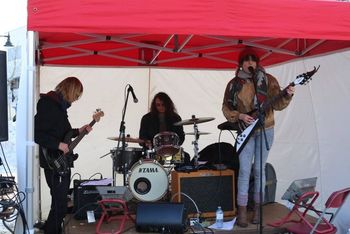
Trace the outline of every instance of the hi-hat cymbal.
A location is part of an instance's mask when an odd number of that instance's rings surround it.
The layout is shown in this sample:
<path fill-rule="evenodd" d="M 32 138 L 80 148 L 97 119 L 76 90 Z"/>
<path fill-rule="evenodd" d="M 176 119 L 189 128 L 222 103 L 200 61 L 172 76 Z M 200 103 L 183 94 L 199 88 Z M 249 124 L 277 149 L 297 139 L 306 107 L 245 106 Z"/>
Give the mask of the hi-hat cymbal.
<path fill-rule="evenodd" d="M 224 130 L 231 130 L 238 131 L 240 130 L 239 125 L 239 123 L 237 122 L 232 122 L 226 121 L 222 123 L 217 126 L 219 128 L 217 129 Z"/>
<path fill-rule="evenodd" d="M 210 132 L 198 132 L 198 135 L 205 135 L 212 134 Z M 185 135 L 195 135 L 195 133 L 193 132 L 188 132 L 190 133 L 185 133 Z"/>
<path fill-rule="evenodd" d="M 187 125 L 202 123 L 214 120 L 216 118 L 212 117 L 207 117 L 197 118 L 193 116 L 191 119 L 188 119 L 184 120 L 174 123 L 175 126 Z"/>
<path fill-rule="evenodd" d="M 140 144 L 144 143 L 144 140 L 138 138 L 126 137 L 125 138 L 125 142 L 138 143 Z M 107 139 L 117 141 L 121 140 L 120 141 L 123 139 L 120 137 L 108 137 Z"/>

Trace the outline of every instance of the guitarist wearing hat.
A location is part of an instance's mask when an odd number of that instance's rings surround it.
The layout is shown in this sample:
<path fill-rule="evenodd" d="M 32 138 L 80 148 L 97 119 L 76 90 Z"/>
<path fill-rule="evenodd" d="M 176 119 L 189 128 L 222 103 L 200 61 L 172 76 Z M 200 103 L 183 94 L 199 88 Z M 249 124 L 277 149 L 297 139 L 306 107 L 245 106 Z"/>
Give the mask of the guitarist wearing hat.
<path fill-rule="evenodd" d="M 58 234 L 62 233 L 62 223 L 67 211 L 67 195 L 69 190 L 70 178 L 70 167 L 72 167 L 73 157 L 72 151 L 67 140 L 67 135 L 71 138 L 77 137 L 80 134 L 86 134 L 92 130 L 91 125 L 85 125 L 78 129 L 73 129 L 68 119 L 67 110 L 73 102 L 77 101 L 81 96 L 83 92 L 83 86 L 79 79 L 75 77 L 68 77 L 59 83 L 54 90 L 45 94 L 41 94 L 37 106 L 37 112 L 35 116 L 35 130 L 34 135 L 35 141 L 39 146 L 40 165 L 44 170 L 46 181 L 50 189 L 51 199 L 51 208 L 46 222 L 44 226 L 44 233 L 49 234 Z M 55 161 L 60 155 L 63 159 L 61 164 Z"/>

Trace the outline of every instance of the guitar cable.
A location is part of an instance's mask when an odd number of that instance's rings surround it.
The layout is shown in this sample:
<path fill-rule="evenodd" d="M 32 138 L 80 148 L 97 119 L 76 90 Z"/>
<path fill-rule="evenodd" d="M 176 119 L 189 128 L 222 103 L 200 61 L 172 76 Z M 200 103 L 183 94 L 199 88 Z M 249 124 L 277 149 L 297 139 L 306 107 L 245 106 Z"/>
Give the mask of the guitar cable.
<path fill-rule="evenodd" d="M 103 177 L 102 173 L 98 172 L 96 173 L 91 176 L 90 176 L 88 180 L 92 180 L 90 179 L 92 178 L 96 175 L 100 175 L 100 178 L 102 181 Z"/>
<path fill-rule="evenodd" d="M 77 172 L 73 174 L 70 179 L 70 183 L 72 181 L 75 175 L 78 175 L 79 176 L 79 180 L 81 180 L 81 174 Z"/>

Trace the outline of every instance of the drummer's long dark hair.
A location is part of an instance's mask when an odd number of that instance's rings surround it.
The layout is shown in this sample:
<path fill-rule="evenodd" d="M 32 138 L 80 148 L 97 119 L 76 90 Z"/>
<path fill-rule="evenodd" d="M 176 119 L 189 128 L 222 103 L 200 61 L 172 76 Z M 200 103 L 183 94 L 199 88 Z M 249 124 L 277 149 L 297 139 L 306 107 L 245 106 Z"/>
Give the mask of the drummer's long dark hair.
<path fill-rule="evenodd" d="M 168 116 L 173 116 L 175 112 L 176 114 L 177 112 L 177 111 L 173 102 L 169 96 L 166 93 L 162 92 L 158 92 L 154 97 L 151 104 L 151 110 L 150 110 L 153 115 L 157 115 L 158 113 L 156 106 L 156 101 L 155 101 L 157 98 L 163 102 L 165 107 L 165 115 Z"/>

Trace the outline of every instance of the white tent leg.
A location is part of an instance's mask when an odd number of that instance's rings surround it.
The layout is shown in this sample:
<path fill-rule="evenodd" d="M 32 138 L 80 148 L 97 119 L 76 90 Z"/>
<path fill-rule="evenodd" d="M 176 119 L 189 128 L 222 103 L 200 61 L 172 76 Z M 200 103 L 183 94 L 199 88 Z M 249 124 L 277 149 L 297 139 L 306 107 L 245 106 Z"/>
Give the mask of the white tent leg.
<path fill-rule="evenodd" d="M 21 54 L 27 54 L 24 58 L 22 69 L 23 73 L 20 82 L 18 102 L 17 123 L 17 142 L 25 142 L 25 144 L 17 144 L 18 186 L 19 191 L 25 192 L 25 199 L 22 204 L 24 213 L 28 227 L 24 227 L 21 219 L 20 218 L 16 224 L 15 233 L 22 233 L 25 228 L 27 233 L 34 233 L 33 223 L 34 219 L 34 207 L 33 209 L 34 201 L 33 197 L 34 191 L 34 183 L 33 176 L 35 161 L 34 152 L 35 148 L 34 139 L 34 122 L 33 120 L 34 116 L 35 88 L 35 68 L 34 51 L 35 53 L 34 33 L 28 31 L 27 36 L 27 47 L 23 49 L 27 51 Z"/>

